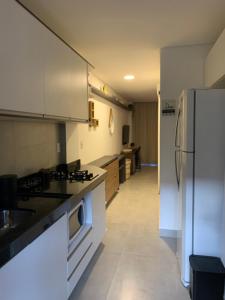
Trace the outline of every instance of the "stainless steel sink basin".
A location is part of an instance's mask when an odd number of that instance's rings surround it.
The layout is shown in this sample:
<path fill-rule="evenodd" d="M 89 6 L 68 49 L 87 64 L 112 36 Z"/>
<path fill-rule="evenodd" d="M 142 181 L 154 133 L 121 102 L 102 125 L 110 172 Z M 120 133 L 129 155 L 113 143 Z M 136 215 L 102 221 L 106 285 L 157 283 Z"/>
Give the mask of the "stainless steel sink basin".
<path fill-rule="evenodd" d="M 24 209 L 16 209 L 14 210 L 0 210 L 0 231 L 5 231 L 5 230 L 14 228 L 20 224 L 24 223 L 29 217 L 35 214 L 35 212 L 34 210 Z"/>

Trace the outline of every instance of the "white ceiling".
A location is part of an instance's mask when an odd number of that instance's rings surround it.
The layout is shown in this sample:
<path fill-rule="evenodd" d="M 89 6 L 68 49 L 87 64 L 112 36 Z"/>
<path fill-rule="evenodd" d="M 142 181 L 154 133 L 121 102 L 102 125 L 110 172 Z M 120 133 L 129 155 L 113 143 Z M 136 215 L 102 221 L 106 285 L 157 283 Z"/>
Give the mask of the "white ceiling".
<path fill-rule="evenodd" d="M 156 87 L 159 82 L 160 70 L 160 48 L 171 46 L 211 43 L 215 41 L 225 26 L 225 0 L 109 0 L 19 0 L 32 11 L 90 62 L 95 66 L 95 73 L 119 93 L 129 100 L 138 101 L 151 101 L 156 99 Z M 130 82 L 123 81 L 123 76 L 128 73 L 135 74 L 135 80 Z"/>

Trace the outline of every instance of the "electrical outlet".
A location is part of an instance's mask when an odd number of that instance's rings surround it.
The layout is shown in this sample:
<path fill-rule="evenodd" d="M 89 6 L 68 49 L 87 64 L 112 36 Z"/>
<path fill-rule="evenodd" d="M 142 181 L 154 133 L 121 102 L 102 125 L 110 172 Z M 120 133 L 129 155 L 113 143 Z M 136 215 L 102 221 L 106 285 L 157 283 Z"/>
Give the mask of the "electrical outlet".
<path fill-rule="evenodd" d="M 60 153 L 61 151 L 61 146 L 59 142 L 56 144 L 56 149 L 57 153 Z"/>
<path fill-rule="evenodd" d="M 83 142 L 81 140 L 80 145 L 80 149 L 83 149 Z"/>

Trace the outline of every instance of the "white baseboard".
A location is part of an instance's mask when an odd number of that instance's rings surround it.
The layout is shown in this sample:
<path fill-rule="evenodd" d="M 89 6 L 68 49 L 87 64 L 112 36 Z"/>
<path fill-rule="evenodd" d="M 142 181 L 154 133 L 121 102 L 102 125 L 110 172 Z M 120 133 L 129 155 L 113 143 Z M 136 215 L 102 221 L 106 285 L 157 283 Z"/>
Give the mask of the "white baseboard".
<path fill-rule="evenodd" d="M 163 228 L 159 229 L 160 237 L 166 237 L 173 238 L 177 238 L 177 230 L 161 229 Z"/>

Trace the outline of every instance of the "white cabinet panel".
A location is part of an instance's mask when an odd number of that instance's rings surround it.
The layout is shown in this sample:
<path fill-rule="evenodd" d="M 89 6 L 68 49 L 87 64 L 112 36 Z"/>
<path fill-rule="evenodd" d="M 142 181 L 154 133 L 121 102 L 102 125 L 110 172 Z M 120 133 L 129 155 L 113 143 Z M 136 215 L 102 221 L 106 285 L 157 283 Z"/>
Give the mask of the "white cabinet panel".
<path fill-rule="evenodd" d="M 92 223 L 92 229 L 90 233 L 86 236 L 82 242 L 77 248 L 75 252 L 71 255 L 68 261 L 68 294 L 69 296 L 75 287 L 87 266 L 95 252 L 98 247 L 102 241 L 105 233 L 106 225 L 106 220 L 105 197 L 105 182 L 103 182 L 85 196 L 85 201 L 88 211 L 90 208 L 92 218 L 89 218 L 89 213 L 87 213 L 88 217 L 88 222 L 91 221 Z M 89 207 L 89 200 L 91 205 Z"/>
<path fill-rule="evenodd" d="M 106 219 L 105 198 L 105 181 L 104 181 L 91 192 L 92 196 L 92 202 L 93 208 L 92 206 L 93 212 L 93 244 L 96 249 L 102 241 L 105 233 L 106 227 Z"/>
<path fill-rule="evenodd" d="M 0 109 L 20 112 L 25 113 L 31 113 L 83 120 L 88 120 L 87 78 L 87 63 L 68 47 L 58 38 L 14 0 L 8 1 L 0 1 L 0 33 L 1 37 L 0 58 Z"/>
<path fill-rule="evenodd" d="M 72 53 L 71 62 L 71 86 L 72 96 L 71 109 L 70 114 L 71 118 L 86 120 L 88 120 L 88 88 L 87 67 L 87 63 L 81 59 L 78 55 L 75 55 L 75 53 Z"/>
<path fill-rule="evenodd" d="M 45 114 L 55 116 L 69 117 L 71 108 L 71 82 L 70 59 L 69 50 L 55 35 L 50 32 L 46 31 L 44 40 L 45 46 Z"/>
<path fill-rule="evenodd" d="M 68 47 L 62 43 L 59 39 L 50 32 L 46 32 L 45 37 L 45 45 L 46 49 L 45 54 L 45 115 L 59 116 L 84 120 L 88 119 L 87 78 L 87 63 L 84 61 Z"/>
<path fill-rule="evenodd" d="M 85 254 L 82 258 L 80 262 L 75 270 L 76 271 L 72 273 L 70 278 L 69 278 L 67 286 L 68 292 L 68 297 L 70 296 L 72 292 L 79 280 L 81 276 L 85 270 L 91 259 L 94 254 L 92 246 L 90 246 L 85 253 Z M 89 300 L 88 298 L 87 300 Z"/>
<path fill-rule="evenodd" d="M 43 33 L 46 29 L 31 15 L 25 10 L 15 1 L 10 0 L 8 1 L 0 1 L 0 34 L 1 38 L 0 57 L 0 109 L 12 110 L 16 111 L 43 114 L 44 108 L 44 100 L 43 96 L 44 88 L 43 48 L 42 45 Z"/>
<path fill-rule="evenodd" d="M 70 277 L 72 273 L 77 267 L 82 259 L 84 255 L 88 250 L 91 246 L 93 242 L 92 243 L 93 238 L 92 233 L 92 228 L 87 234 L 85 237 L 78 245 L 75 252 L 72 252 L 68 259 L 68 278 Z"/>
<path fill-rule="evenodd" d="M 67 247 L 67 218 L 65 214 L 60 219 L 41 235 L 0 269 L 0 298 L 6 300 L 14 300 L 18 299 L 29 300 L 48 300 L 52 299 L 57 300 L 66 300 L 67 298 Z"/>

